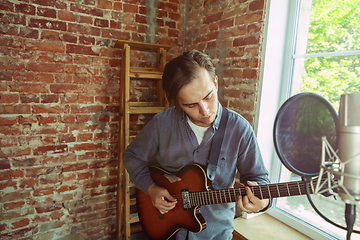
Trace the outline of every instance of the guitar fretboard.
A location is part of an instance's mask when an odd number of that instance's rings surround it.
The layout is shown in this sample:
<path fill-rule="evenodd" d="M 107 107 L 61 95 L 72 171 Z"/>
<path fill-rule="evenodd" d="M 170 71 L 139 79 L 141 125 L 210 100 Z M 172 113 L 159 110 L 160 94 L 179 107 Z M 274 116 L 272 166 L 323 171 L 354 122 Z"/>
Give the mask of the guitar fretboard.
<path fill-rule="evenodd" d="M 233 188 L 218 190 L 205 191 L 197 192 L 193 192 L 189 193 L 190 203 L 192 206 L 196 206 L 216 204 L 225 203 L 236 202 L 237 198 L 237 195 L 246 196 L 246 191 L 244 186 L 240 188 Z M 291 182 L 272 184 L 266 185 L 254 186 L 250 187 L 250 188 L 255 196 L 261 199 L 268 199 L 273 198 L 293 196 L 302 195 L 306 194 L 306 187 L 304 182 L 300 181 Z M 313 193 L 313 187 L 310 188 L 310 193 Z"/>

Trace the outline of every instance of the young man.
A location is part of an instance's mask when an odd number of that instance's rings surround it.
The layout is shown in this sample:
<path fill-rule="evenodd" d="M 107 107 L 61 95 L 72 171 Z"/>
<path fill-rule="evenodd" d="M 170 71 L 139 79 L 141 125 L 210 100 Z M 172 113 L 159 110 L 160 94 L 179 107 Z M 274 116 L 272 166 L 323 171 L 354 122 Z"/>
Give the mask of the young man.
<path fill-rule="evenodd" d="M 215 69 L 209 57 L 199 51 L 193 50 L 175 58 L 166 64 L 163 75 L 163 87 L 169 101 L 176 105 L 161 113 L 157 114 L 143 129 L 127 148 L 123 155 L 124 164 L 131 177 L 131 181 L 140 189 L 149 195 L 154 205 L 162 214 L 166 214 L 178 204 L 177 200 L 165 189 L 158 186 L 153 182 L 149 174 L 148 166 L 157 162 L 161 167 L 169 172 L 175 172 L 192 162 L 203 166 L 212 182 L 213 189 L 224 189 L 233 187 L 236 170 L 240 172 L 240 181 L 249 185 L 269 184 L 268 173 L 264 166 L 254 133 L 249 123 L 236 112 L 229 110 L 227 122 L 216 170 L 207 168 L 209 155 L 213 136 L 218 129 L 223 109 L 218 100 L 218 79 L 215 73 Z M 228 240 L 232 239 L 233 226 L 232 222 L 235 214 L 235 203 L 220 204 L 201 206 L 201 212 L 207 223 L 207 228 L 199 233 L 194 233 L 181 230 L 176 234 L 176 239 L 199 239 Z M 265 210 L 269 205 L 269 199 L 261 200 L 253 195 L 248 187 L 245 196 L 238 196 L 237 204 L 244 212 L 253 213 Z"/>

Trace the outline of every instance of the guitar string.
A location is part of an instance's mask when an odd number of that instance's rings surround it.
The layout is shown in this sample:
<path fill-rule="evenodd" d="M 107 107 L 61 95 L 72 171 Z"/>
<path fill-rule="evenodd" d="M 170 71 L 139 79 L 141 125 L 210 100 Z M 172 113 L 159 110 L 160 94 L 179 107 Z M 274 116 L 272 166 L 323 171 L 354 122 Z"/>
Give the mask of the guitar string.
<path fill-rule="evenodd" d="M 253 193 L 259 197 L 260 199 L 276 197 L 284 197 L 288 196 L 301 195 L 306 193 L 305 185 L 300 186 L 300 182 L 291 182 L 289 183 L 284 183 L 264 185 L 250 187 Z M 236 199 L 236 195 L 246 195 L 245 188 L 231 188 L 229 189 L 225 189 L 205 191 L 190 192 L 189 197 L 189 202 L 199 202 L 204 203 L 201 205 L 207 205 L 209 202 L 212 203 L 234 202 Z M 174 194 L 173 197 L 178 200 L 183 201 L 183 197 L 182 194 Z M 279 185 L 283 187 L 287 189 L 279 189 Z M 261 188 L 266 188 L 265 194 Z M 217 198 L 215 202 L 214 195 Z M 225 195 L 223 199 L 221 195 Z M 219 200 L 218 196 L 220 198 L 220 202 Z M 226 200 L 229 199 L 229 201 Z"/>

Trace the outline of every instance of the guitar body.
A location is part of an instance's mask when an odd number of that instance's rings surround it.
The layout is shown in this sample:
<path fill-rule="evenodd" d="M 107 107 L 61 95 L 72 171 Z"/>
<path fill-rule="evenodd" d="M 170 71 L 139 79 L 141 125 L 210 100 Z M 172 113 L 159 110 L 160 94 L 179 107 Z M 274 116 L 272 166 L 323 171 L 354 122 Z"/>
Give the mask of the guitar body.
<path fill-rule="evenodd" d="M 200 208 L 196 206 L 188 210 L 184 210 L 182 202 L 179 198 L 180 198 L 182 190 L 186 189 L 190 192 L 206 191 L 207 183 L 207 179 L 206 174 L 200 166 L 195 164 L 191 164 L 184 167 L 178 172 L 174 174 L 169 173 L 159 168 L 149 168 L 151 177 L 156 184 L 168 190 L 171 195 L 177 197 L 178 201 L 174 209 L 163 215 L 154 207 L 149 196 L 140 190 L 137 190 L 137 204 L 139 217 L 143 230 L 148 237 L 153 240 L 163 240 L 168 239 L 178 231 L 183 228 L 192 232 L 199 232 L 206 228 L 206 223 L 200 212 Z"/>

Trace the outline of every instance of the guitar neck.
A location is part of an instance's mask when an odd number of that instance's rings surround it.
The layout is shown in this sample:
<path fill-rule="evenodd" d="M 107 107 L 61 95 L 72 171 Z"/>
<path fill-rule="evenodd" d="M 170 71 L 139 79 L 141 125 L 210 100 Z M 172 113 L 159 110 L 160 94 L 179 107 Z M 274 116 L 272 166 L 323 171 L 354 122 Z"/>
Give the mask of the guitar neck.
<path fill-rule="evenodd" d="M 283 197 L 303 195 L 306 194 L 306 187 L 304 181 L 295 181 L 291 182 L 272 184 L 266 185 L 254 186 L 250 187 L 250 188 L 254 195 L 260 199 L 266 199 Z M 189 193 L 190 201 L 192 206 L 208 205 L 215 204 L 225 203 L 236 202 L 238 195 L 245 196 L 246 192 L 245 187 L 241 187 L 239 188 L 235 188 L 216 190 Z M 312 193 L 314 192 L 313 187 L 313 183 L 311 183 L 309 191 Z"/>

